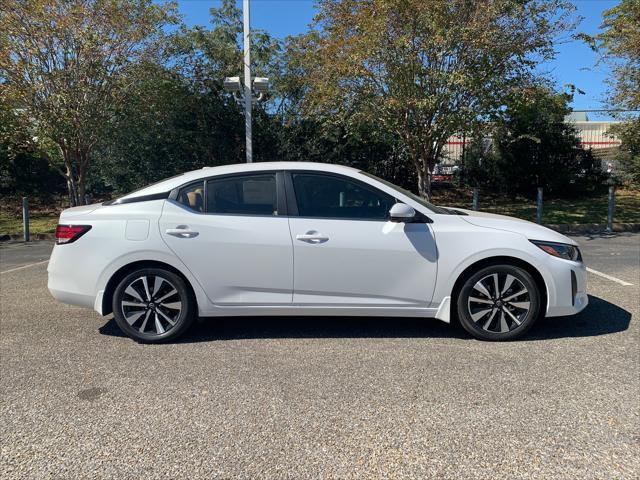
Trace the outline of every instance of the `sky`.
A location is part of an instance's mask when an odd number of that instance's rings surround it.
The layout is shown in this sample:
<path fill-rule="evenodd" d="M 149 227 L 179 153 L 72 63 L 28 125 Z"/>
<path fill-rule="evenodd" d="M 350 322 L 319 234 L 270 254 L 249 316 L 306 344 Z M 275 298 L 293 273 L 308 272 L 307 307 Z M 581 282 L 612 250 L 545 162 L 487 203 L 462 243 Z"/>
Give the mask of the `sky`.
<path fill-rule="evenodd" d="M 607 86 L 605 82 L 610 71 L 605 65 L 597 64 L 598 57 L 583 42 L 574 40 L 561 43 L 556 46 L 558 53 L 556 59 L 541 66 L 541 71 L 547 72 L 556 82 L 559 88 L 566 84 L 573 84 L 586 94 L 574 96 L 573 110 L 586 110 L 602 108 Z M 269 32 L 272 36 L 280 38 L 305 32 L 312 20 L 315 13 L 315 0 L 251 0 L 251 26 Z M 575 0 L 576 15 L 584 18 L 576 30 L 589 34 L 597 34 L 602 20 L 602 12 L 615 6 L 620 2 L 613 0 Z M 209 8 L 220 6 L 220 0 L 178 0 L 179 9 L 187 25 L 207 25 L 209 20 Z M 608 115 L 600 113 L 588 113 L 590 119 L 610 119 Z M 242 7 L 242 1 L 238 0 L 238 5 Z"/>

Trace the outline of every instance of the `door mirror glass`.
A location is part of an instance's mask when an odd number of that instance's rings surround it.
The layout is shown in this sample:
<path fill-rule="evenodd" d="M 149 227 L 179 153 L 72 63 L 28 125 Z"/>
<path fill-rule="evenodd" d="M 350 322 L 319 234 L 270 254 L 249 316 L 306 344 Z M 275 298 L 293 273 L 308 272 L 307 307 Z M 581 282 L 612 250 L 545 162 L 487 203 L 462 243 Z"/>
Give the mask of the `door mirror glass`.
<path fill-rule="evenodd" d="M 390 221 L 395 222 L 404 222 L 409 221 L 415 218 L 416 212 L 414 208 L 406 204 L 402 203 L 395 203 L 391 208 L 389 212 Z"/>

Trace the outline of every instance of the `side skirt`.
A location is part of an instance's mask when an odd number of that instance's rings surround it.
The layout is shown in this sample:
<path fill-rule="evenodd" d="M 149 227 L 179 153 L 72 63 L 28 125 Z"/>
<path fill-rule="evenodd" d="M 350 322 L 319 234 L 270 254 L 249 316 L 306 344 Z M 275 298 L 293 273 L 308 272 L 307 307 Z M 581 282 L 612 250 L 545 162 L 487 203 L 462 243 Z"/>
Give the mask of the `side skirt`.
<path fill-rule="evenodd" d="M 243 306 L 217 306 L 206 310 L 200 309 L 199 315 L 207 317 L 224 316 L 363 316 L 437 318 L 448 323 L 448 303 L 445 310 L 442 305 L 438 308 L 414 308 L 382 307 L 361 307 L 327 306 L 265 305 Z"/>

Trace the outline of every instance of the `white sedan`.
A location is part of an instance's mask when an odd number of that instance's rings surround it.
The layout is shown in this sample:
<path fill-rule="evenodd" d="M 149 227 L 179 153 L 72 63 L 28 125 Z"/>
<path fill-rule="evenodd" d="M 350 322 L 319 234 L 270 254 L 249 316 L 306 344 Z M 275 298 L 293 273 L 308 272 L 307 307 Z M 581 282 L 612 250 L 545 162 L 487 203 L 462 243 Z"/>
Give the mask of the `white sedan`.
<path fill-rule="evenodd" d="M 455 319 L 474 337 L 487 340 L 508 340 L 524 334 L 540 316 L 552 317 L 575 314 L 587 306 L 586 269 L 575 241 L 539 225 L 509 217 L 434 206 L 415 195 L 363 171 L 337 165 L 285 162 L 244 164 L 201 169 L 170 178 L 110 202 L 67 209 L 62 212 L 56 235 L 57 240 L 48 267 L 48 287 L 53 296 L 62 302 L 92 308 L 102 315 L 112 313 L 124 333 L 141 342 L 172 341 L 187 330 L 196 316 L 325 315 L 433 317 L 449 323 Z"/>

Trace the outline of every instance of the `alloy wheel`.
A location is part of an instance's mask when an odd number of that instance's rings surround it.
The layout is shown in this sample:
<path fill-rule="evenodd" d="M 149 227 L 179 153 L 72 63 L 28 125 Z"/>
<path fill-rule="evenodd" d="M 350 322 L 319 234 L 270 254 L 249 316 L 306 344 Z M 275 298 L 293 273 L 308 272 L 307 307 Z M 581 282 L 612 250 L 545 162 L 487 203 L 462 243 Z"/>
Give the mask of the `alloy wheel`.
<path fill-rule="evenodd" d="M 471 319 L 484 330 L 491 333 L 506 333 L 519 327 L 526 319 L 531 307 L 531 294 L 523 282 L 511 274 L 502 272 L 486 275 L 474 284 L 468 297 L 467 306 Z"/>
<path fill-rule="evenodd" d="M 170 331 L 177 325 L 183 306 L 183 300 L 176 286 L 167 279 L 157 275 L 143 275 L 131 281 L 124 290 L 120 304 L 123 317 L 128 324 L 142 334 L 162 335 Z"/>

